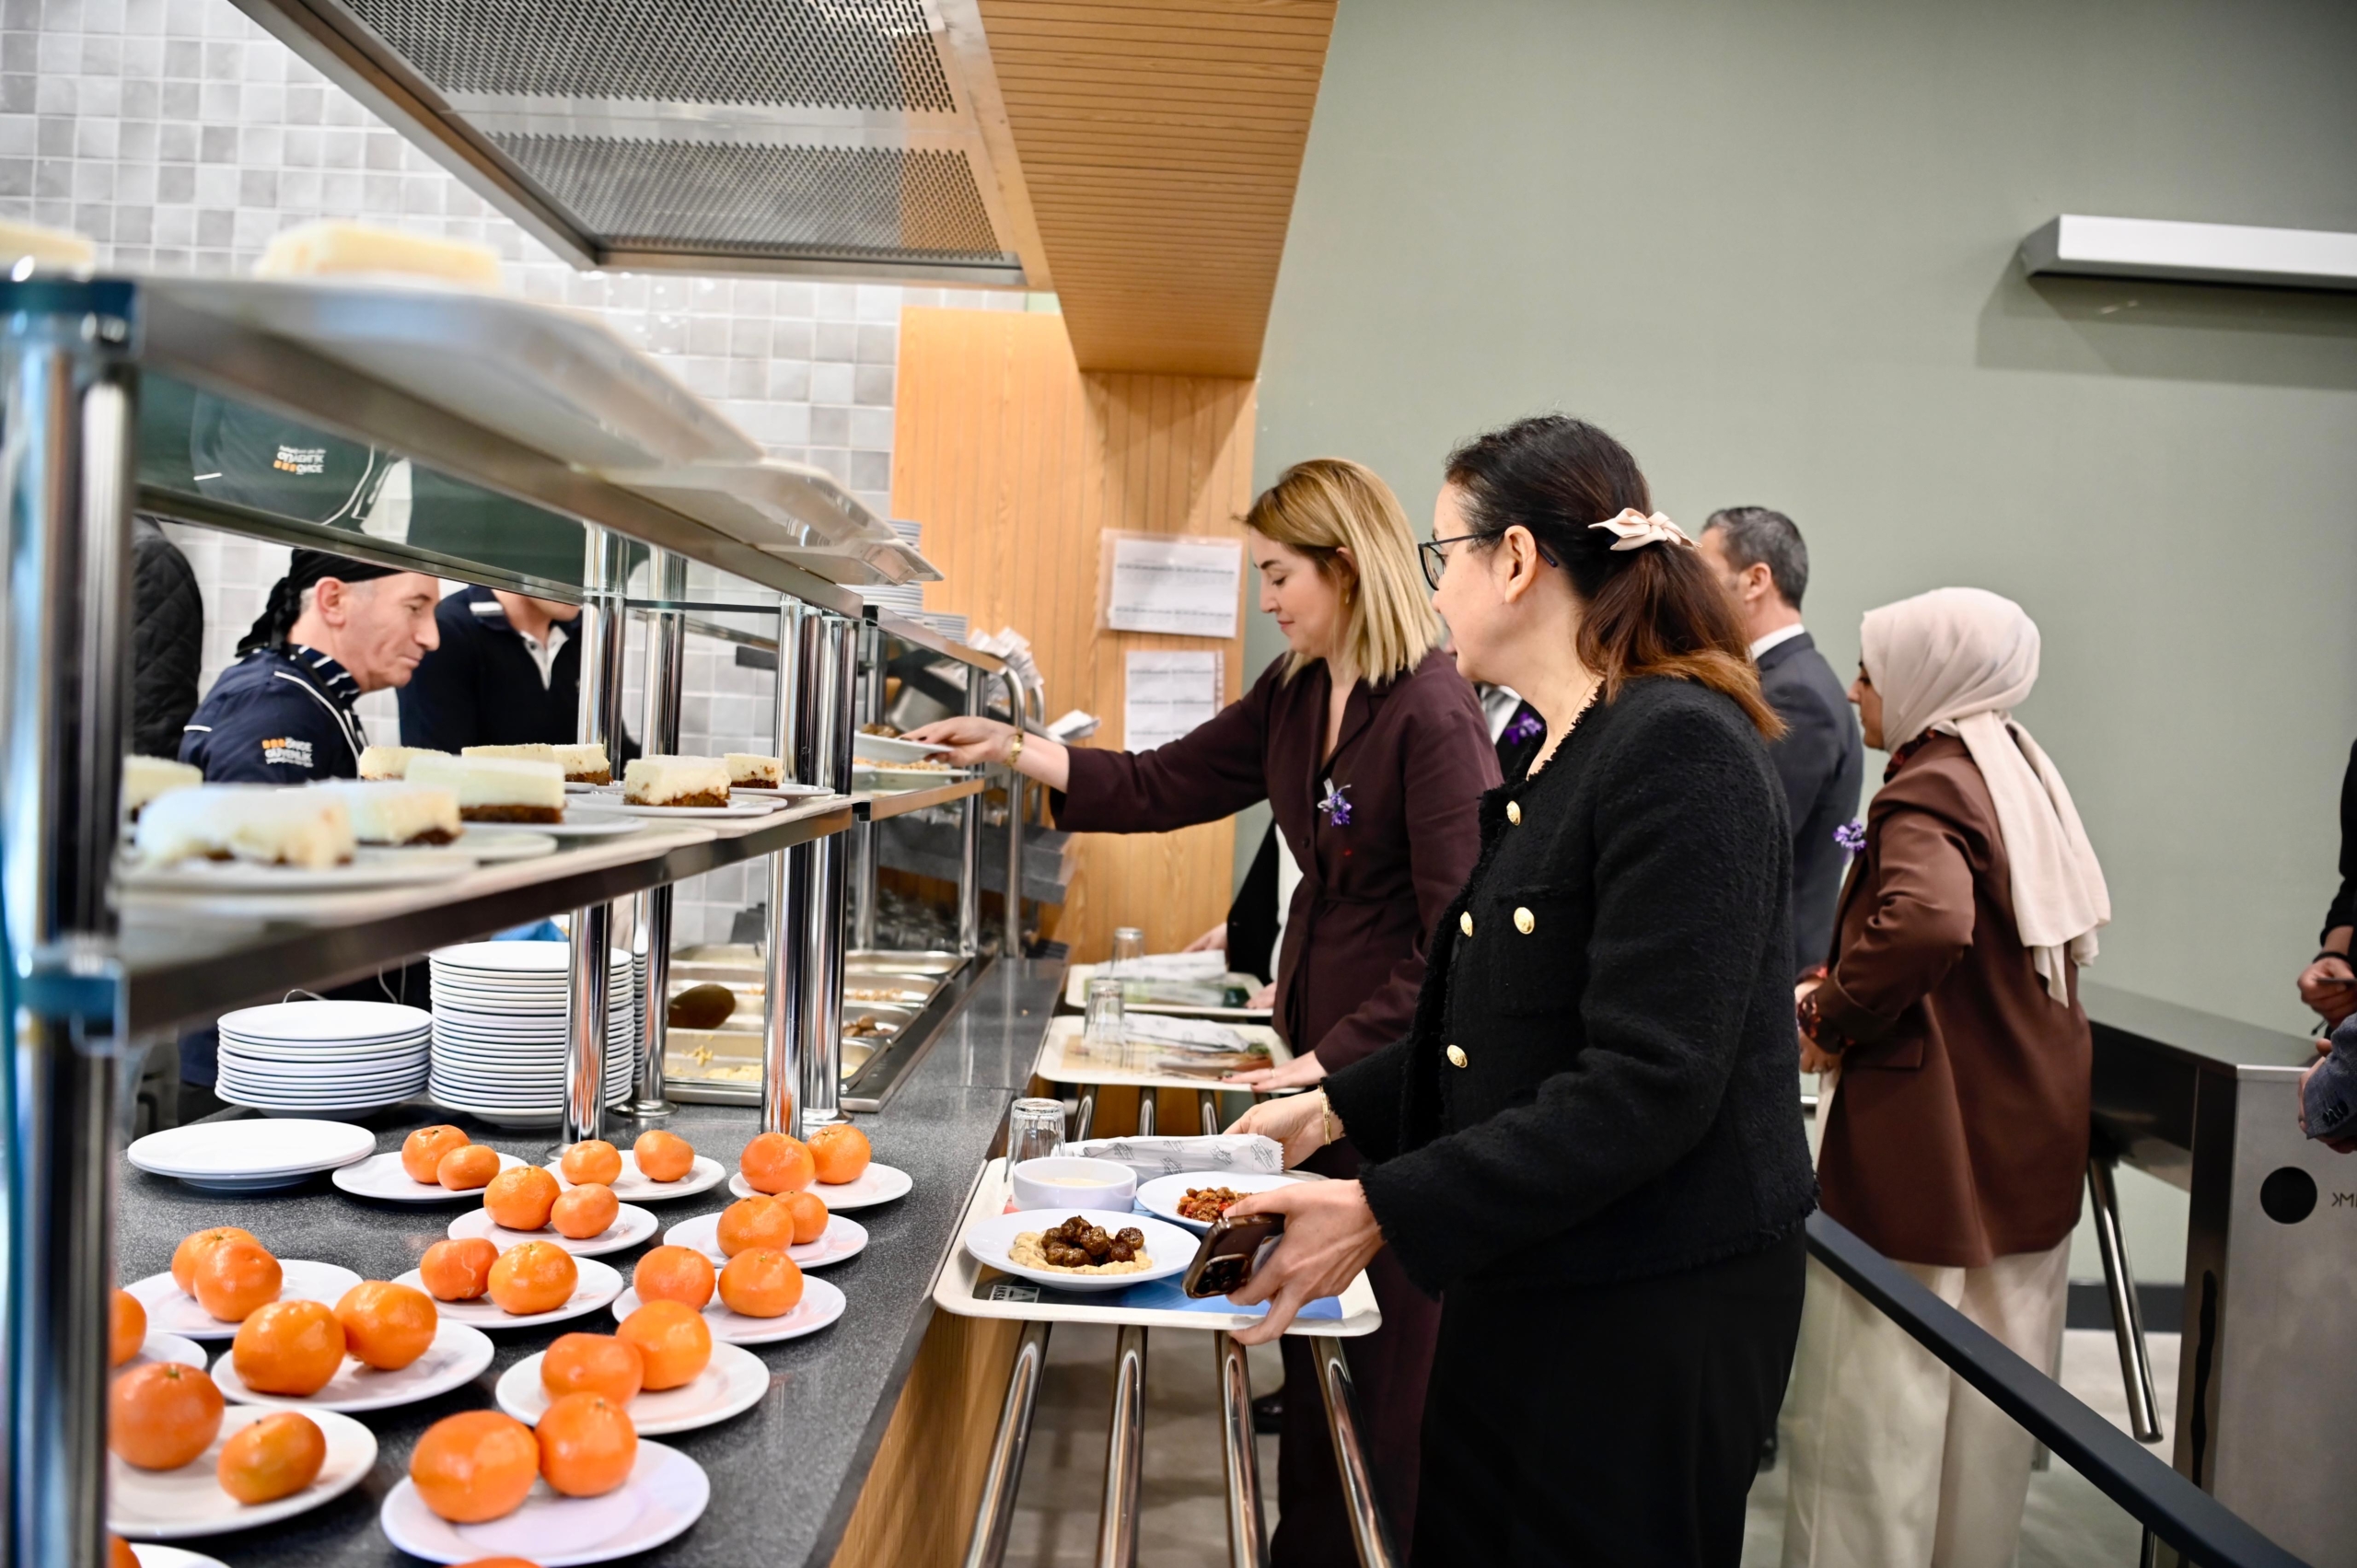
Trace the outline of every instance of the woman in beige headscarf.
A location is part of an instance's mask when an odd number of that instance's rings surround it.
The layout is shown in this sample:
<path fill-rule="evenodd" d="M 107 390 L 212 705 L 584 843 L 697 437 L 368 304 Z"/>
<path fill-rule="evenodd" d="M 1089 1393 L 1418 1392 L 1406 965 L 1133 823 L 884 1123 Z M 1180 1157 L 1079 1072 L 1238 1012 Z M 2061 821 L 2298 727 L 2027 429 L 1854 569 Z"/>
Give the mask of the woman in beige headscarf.
<path fill-rule="evenodd" d="M 2038 630 L 2016 604 L 1981 589 L 1946 588 L 1870 611 L 1862 627 L 1862 669 L 1852 691 L 1867 744 L 1891 755 L 1840 900 L 1832 954 L 1798 1003 L 1805 1068 L 1825 1072 L 1829 1087 L 1818 1167 L 1824 1210 L 2042 1370 L 2056 1369 L 2088 1140 L 2090 1036 L 2074 981 L 2110 912 L 2102 874 L 2061 775 L 2012 714 L 2038 677 Z M 2012 1564 L 2034 1447 L 2029 1435 L 1814 1261 L 1786 1422 L 1792 1466 L 1783 1561 L 1790 1567 Z"/>

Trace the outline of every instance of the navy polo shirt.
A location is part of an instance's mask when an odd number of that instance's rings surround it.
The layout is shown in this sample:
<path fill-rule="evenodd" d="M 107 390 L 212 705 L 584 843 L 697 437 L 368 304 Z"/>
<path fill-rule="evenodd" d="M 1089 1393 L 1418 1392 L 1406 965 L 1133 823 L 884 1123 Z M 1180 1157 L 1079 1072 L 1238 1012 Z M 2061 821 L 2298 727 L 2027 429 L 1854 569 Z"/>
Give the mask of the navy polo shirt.
<path fill-rule="evenodd" d="M 281 649 L 257 648 L 222 673 L 184 729 L 179 760 L 201 768 L 207 783 L 290 784 L 358 777 L 359 754 L 368 742 L 354 706 L 361 693 L 355 679 L 334 658 L 296 643 Z"/>

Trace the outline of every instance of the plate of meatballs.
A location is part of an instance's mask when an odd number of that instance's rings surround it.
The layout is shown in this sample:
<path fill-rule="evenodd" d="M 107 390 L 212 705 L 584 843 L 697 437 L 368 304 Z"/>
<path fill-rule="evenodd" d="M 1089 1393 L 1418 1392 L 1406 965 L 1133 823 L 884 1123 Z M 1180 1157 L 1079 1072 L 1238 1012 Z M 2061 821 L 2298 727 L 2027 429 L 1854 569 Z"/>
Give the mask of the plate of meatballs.
<path fill-rule="evenodd" d="M 1021 1212 L 988 1216 L 970 1227 L 964 1240 L 968 1251 L 980 1261 L 1000 1271 L 1062 1290 L 1090 1292 L 1113 1290 L 1184 1272 L 1196 1249 L 1197 1237 L 1161 1220 L 1116 1211 L 1079 1210 L 1059 1215 L 1055 1211 Z"/>

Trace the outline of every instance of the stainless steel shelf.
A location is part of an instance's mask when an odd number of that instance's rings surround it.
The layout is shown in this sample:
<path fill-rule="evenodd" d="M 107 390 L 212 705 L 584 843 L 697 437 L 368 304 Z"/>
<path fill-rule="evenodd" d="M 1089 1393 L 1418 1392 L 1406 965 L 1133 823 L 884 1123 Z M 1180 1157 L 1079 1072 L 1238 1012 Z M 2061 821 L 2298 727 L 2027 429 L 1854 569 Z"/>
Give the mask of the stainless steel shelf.
<path fill-rule="evenodd" d="M 883 631 L 894 639 L 923 647 L 978 670 L 995 675 L 1006 669 L 1004 660 L 981 649 L 951 641 L 935 629 L 899 613 L 875 606 L 868 606 L 865 612 Z"/>
<path fill-rule="evenodd" d="M 987 779 L 978 777 L 933 787 L 914 790 L 861 793 L 853 797 L 863 818 L 868 820 L 883 820 L 978 795 L 987 787 Z"/>
<path fill-rule="evenodd" d="M 200 902 L 139 899 L 127 904 L 121 937 L 133 1030 L 158 1030 L 241 1005 L 280 999 L 290 987 L 316 988 L 365 976 L 429 950 L 567 911 L 623 897 L 845 830 L 856 820 L 853 797 L 830 797 L 772 815 L 742 828 L 726 819 L 703 819 L 672 831 L 654 830 L 534 860 L 490 865 L 450 884 L 319 900 L 315 919 L 230 918 Z"/>

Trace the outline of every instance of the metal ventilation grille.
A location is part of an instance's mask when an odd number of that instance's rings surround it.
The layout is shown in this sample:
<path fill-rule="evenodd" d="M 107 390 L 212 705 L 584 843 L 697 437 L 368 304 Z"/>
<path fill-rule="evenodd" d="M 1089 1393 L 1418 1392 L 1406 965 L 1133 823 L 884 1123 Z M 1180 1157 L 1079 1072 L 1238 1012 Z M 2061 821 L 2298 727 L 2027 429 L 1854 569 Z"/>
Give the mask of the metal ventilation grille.
<path fill-rule="evenodd" d="M 675 102 L 812 106 L 951 113 L 958 110 L 918 0 L 345 0 L 347 9 L 384 40 L 422 76 L 446 92 Z"/>
<path fill-rule="evenodd" d="M 623 140 L 599 137 L 500 135 L 493 144 L 590 230 L 616 244 L 666 250 L 697 248 L 739 253 L 940 261 L 1006 262 L 965 153 L 943 150 Z"/>

